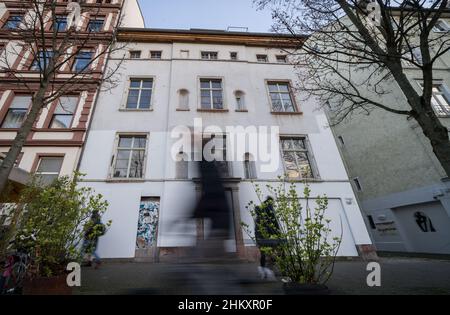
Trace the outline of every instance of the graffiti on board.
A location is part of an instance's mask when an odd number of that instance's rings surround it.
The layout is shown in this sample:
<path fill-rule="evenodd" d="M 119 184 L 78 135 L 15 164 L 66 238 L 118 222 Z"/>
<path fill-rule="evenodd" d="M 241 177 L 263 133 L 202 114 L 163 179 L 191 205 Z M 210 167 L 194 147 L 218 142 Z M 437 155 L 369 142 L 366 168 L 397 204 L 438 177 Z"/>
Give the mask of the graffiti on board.
<path fill-rule="evenodd" d="M 140 204 L 138 225 L 136 243 L 136 249 L 147 249 L 152 247 L 156 245 L 157 232 L 158 226 L 159 210 L 160 204 L 159 199 L 151 198 L 143 198 Z"/>

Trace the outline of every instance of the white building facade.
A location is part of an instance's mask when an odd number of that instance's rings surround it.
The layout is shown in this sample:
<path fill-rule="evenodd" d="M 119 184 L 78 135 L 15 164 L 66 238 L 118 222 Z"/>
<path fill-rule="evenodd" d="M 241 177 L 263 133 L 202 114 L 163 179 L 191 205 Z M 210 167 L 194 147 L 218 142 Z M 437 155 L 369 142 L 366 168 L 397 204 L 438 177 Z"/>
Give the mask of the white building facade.
<path fill-rule="evenodd" d="M 264 189 L 266 184 L 277 185 L 277 177 L 288 173 L 302 196 L 305 178 L 309 180 L 313 196 L 326 194 L 330 201 L 328 213 L 334 235 L 344 235 L 339 255 L 354 257 L 371 253 L 374 249 L 354 194 L 325 114 L 318 110 L 314 101 L 300 102 L 301 95 L 294 90 L 297 78 L 282 46 L 289 48 L 289 38 L 273 38 L 267 34 L 240 33 L 200 30 L 181 31 L 175 30 L 121 29 L 118 39 L 132 41 L 125 52 L 126 59 L 121 70 L 121 80 L 117 87 L 100 95 L 93 117 L 79 171 L 86 174 L 84 183 L 103 195 L 111 203 L 103 221 L 112 220 L 112 227 L 99 241 L 99 255 L 105 258 L 144 258 L 166 260 L 175 259 L 208 235 L 207 222 L 188 219 L 201 192 L 195 163 L 186 161 L 194 156 L 190 150 L 180 150 L 175 146 L 179 140 L 172 132 L 178 128 L 195 129 L 204 144 L 213 136 L 225 139 L 227 155 L 235 148 L 230 139 L 236 139 L 230 128 L 255 128 L 260 133 L 265 127 L 270 133 L 269 137 L 277 144 L 270 146 L 258 137 L 259 148 L 252 147 L 253 140 L 232 159 L 228 158 L 224 166 L 224 183 L 233 215 L 233 230 L 227 248 L 242 258 L 255 259 L 257 254 L 253 241 L 240 226 L 242 221 L 252 226 L 252 218 L 246 207 L 250 201 L 258 201 L 253 184 L 259 184 Z M 124 53 L 111 57 L 109 63 L 117 63 Z M 261 149 L 268 154 L 260 155 Z"/>

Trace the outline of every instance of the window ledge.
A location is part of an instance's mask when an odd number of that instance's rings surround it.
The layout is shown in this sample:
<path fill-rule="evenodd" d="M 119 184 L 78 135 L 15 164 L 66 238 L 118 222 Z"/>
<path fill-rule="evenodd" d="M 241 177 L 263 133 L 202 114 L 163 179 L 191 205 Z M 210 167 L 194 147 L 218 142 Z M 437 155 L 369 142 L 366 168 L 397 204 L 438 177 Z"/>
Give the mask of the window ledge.
<path fill-rule="evenodd" d="M 187 112 L 191 110 L 189 109 L 185 109 L 177 108 L 176 111 L 185 112 Z"/>
<path fill-rule="evenodd" d="M 227 109 L 202 109 L 200 108 L 196 110 L 199 112 L 214 112 L 212 113 L 217 112 L 229 112 L 229 110 Z"/>
<path fill-rule="evenodd" d="M 303 115 L 303 112 L 279 112 L 271 111 L 271 114 L 276 115 Z"/>
<path fill-rule="evenodd" d="M 235 110 L 235 112 L 247 112 L 249 111 L 245 109 L 237 110 L 239 109 Z"/>
<path fill-rule="evenodd" d="M 145 181 L 146 180 L 142 178 L 138 179 L 127 179 L 113 178 L 109 178 L 105 180 L 107 181 L 105 182 L 110 183 L 144 183 Z"/>
<path fill-rule="evenodd" d="M 308 183 L 318 183 L 323 182 L 325 181 L 320 178 L 286 178 L 285 181 L 288 182 L 302 183 L 306 181 Z"/>
<path fill-rule="evenodd" d="M 150 112 L 154 111 L 153 108 L 145 109 L 134 109 L 120 108 L 119 111 L 122 112 Z"/>

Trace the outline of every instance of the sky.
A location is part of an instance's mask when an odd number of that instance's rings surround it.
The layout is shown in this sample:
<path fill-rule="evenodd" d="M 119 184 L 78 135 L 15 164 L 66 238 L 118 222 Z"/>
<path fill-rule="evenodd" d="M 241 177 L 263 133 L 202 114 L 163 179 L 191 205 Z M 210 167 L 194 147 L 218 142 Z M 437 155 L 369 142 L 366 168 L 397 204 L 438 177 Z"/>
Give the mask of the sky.
<path fill-rule="evenodd" d="M 269 32 L 272 24 L 271 14 L 268 10 L 260 11 L 256 9 L 251 0 L 139 0 L 147 28 L 166 28 L 185 29 L 196 28 L 217 29 L 226 30 L 229 26 L 238 27 L 248 27 L 249 32 Z"/>

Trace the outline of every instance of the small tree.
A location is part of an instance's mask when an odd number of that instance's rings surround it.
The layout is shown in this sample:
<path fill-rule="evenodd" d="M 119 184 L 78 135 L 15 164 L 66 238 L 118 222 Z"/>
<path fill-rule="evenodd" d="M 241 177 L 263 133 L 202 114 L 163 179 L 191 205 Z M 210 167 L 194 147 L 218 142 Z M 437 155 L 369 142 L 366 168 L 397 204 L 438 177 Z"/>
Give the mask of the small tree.
<path fill-rule="evenodd" d="M 306 183 L 302 198 L 297 194 L 295 183 L 288 184 L 283 180 L 277 187 L 266 186 L 269 193 L 274 199 L 261 202 L 263 195 L 261 188 L 257 185 L 255 189 L 260 202 L 260 206 L 251 201 L 247 207 L 255 220 L 255 228 L 265 240 L 273 240 L 276 246 L 259 248 L 260 250 L 271 258 L 284 276 L 294 283 L 307 284 L 325 284 L 331 276 L 334 266 L 336 256 L 341 243 L 342 235 L 338 237 L 331 237 L 330 220 L 326 218 L 325 213 L 328 207 L 328 200 L 326 196 L 318 196 L 315 200 L 316 205 L 312 210 L 311 205 L 310 188 Z M 265 208 L 271 206 L 279 225 L 279 233 L 275 234 L 267 231 L 273 231 L 273 223 L 265 211 L 258 211 L 257 207 Z M 256 241 L 247 224 L 242 223 L 245 229 L 252 239 Z M 256 221 L 257 212 L 262 216 Z M 301 205 L 301 199 L 305 200 L 305 206 Z"/>
<path fill-rule="evenodd" d="M 108 206 L 108 202 L 104 200 L 102 194 L 95 194 L 91 188 L 77 187 L 81 174 L 75 173 L 73 177 L 62 177 L 57 179 L 50 185 L 43 188 L 37 176 L 23 192 L 20 203 L 26 205 L 21 219 L 19 228 L 16 234 L 14 245 L 17 250 L 23 250 L 30 254 L 32 261 L 31 276 L 40 276 L 49 277 L 64 273 L 68 262 L 80 262 L 82 258 L 82 243 L 85 232 L 85 227 L 93 213 L 97 211 L 100 215 L 105 212 Z M 93 230 L 93 233 L 100 235 L 101 231 Z M 111 225 L 111 221 L 106 224 Z"/>

